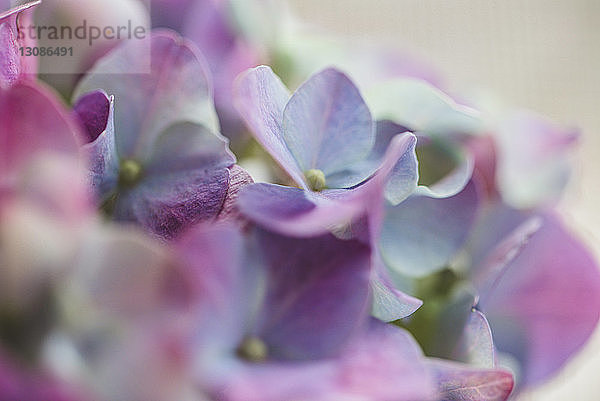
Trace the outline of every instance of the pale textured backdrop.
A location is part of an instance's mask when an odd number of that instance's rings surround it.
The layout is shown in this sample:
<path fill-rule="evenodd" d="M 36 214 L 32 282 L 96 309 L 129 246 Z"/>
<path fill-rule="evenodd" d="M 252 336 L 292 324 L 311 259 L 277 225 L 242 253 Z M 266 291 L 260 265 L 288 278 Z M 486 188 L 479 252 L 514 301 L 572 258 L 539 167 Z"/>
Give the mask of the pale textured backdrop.
<path fill-rule="evenodd" d="M 489 89 L 508 103 L 541 112 L 561 123 L 579 125 L 584 133 L 581 143 L 575 177 L 561 207 L 569 222 L 600 259 L 600 88 L 600 0 L 288 0 L 292 10 L 303 19 L 331 32 L 351 38 L 381 41 L 417 54 L 440 69 L 453 87 L 466 90 Z M 523 395 L 519 401 L 598 401 L 600 397 L 600 332 L 598 329 L 593 339 L 559 376 L 535 392 Z"/>

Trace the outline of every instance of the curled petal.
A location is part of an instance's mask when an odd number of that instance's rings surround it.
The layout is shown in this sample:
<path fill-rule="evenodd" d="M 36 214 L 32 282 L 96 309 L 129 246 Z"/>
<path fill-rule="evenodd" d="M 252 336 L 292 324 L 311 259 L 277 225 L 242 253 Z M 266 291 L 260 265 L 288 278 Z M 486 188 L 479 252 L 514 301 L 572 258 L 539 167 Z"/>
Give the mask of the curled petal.
<path fill-rule="evenodd" d="M 94 190 L 101 200 L 105 200 L 106 196 L 110 194 L 117 184 L 119 171 L 119 162 L 116 147 L 114 127 L 114 97 L 108 97 L 103 91 L 96 91 L 82 97 L 74 107 L 75 114 L 84 126 L 87 137 L 90 142 L 83 145 L 82 149 L 88 160 L 91 185 Z"/>
<path fill-rule="evenodd" d="M 424 276 L 444 267 L 458 251 L 464 243 L 476 216 L 479 201 L 476 187 L 474 183 L 470 182 L 463 191 L 453 197 L 439 199 L 420 196 L 411 197 L 399 205 L 387 207 L 379 242 L 383 259 L 388 267 L 400 273 L 413 277 Z"/>
<path fill-rule="evenodd" d="M 187 122 L 204 126 L 212 132 L 218 132 L 218 123 L 212 99 L 212 91 L 210 79 L 202 57 L 187 41 L 168 31 L 155 31 L 147 39 L 138 41 L 128 41 L 112 50 L 98 62 L 79 84 L 75 91 L 74 100 L 83 94 L 100 88 L 110 95 L 114 96 L 119 112 L 115 116 L 115 128 L 118 154 L 122 157 L 134 158 L 140 161 L 146 161 L 157 137 L 168 127 L 177 123 Z M 139 72 L 146 71 L 148 73 L 131 73 L 131 71 Z"/>

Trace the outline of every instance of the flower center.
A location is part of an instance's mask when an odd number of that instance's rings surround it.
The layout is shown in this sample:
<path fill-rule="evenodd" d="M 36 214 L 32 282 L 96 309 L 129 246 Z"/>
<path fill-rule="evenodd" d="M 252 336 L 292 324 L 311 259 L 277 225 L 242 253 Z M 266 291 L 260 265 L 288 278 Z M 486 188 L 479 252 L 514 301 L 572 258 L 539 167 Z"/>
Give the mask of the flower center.
<path fill-rule="evenodd" d="M 119 177 L 119 183 L 126 187 L 132 187 L 141 179 L 143 171 L 142 167 L 140 163 L 134 160 L 126 159 L 121 162 L 120 166 Z"/>
<path fill-rule="evenodd" d="M 264 361 L 268 356 L 268 350 L 267 346 L 260 338 L 256 337 L 246 337 L 242 342 L 237 349 L 237 355 L 241 358 L 247 361 L 256 363 Z"/>
<path fill-rule="evenodd" d="M 314 191 L 319 192 L 326 188 L 326 181 L 324 173 L 318 169 L 311 169 L 304 173 L 305 177 L 310 188 Z"/>

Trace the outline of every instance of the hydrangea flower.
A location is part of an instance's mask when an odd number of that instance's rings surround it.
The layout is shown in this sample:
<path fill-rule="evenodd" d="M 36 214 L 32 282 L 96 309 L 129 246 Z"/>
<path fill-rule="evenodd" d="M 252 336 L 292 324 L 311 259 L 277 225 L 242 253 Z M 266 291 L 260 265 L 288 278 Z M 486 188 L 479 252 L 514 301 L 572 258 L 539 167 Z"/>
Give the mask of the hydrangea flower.
<path fill-rule="evenodd" d="M 236 187 L 251 180 L 241 168 L 234 166 L 235 158 L 228 149 L 227 140 L 218 134 L 218 124 L 212 102 L 210 82 L 200 56 L 185 40 L 165 31 L 154 33 L 149 40 L 151 45 L 135 42 L 127 43 L 111 52 L 96 65 L 81 82 L 76 90 L 74 112 L 80 117 L 89 137 L 85 150 L 91 158 L 91 181 L 104 207 L 118 220 L 135 221 L 162 237 L 172 237 L 190 224 L 217 217 L 222 211 L 231 209 L 231 198 L 235 195 Z M 149 74 L 126 74 L 127 70 L 140 63 L 145 51 L 152 51 L 152 68 Z"/>
<path fill-rule="evenodd" d="M 214 398 L 225 400 L 337 399 L 342 400 L 358 397 L 371 400 L 398 399 L 431 399 L 433 389 L 419 352 L 410 338 L 403 331 L 376 321 L 369 321 L 369 281 L 370 259 L 368 246 L 356 240 L 340 240 L 329 234 L 311 238 L 290 238 L 256 229 L 244 240 L 236 230 L 226 228 L 198 228 L 187 234 L 178 243 L 178 254 L 198 302 L 200 319 L 194 325 L 197 329 L 193 336 L 198 358 L 195 374 Z M 230 249 L 228 253 L 221 252 L 224 246 Z"/>
<path fill-rule="evenodd" d="M 552 377 L 588 340 L 600 319 L 600 275 L 597 264 L 590 253 L 564 226 L 558 217 L 552 212 L 524 213 L 502 206 L 497 206 L 489 211 L 478 224 L 473 234 L 475 244 L 471 245 L 474 262 L 471 272 L 472 279 L 480 294 L 477 307 L 483 311 L 489 320 L 496 347 L 502 356 L 508 354 L 509 366 L 516 371 L 520 386 L 536 385 Z M 497 229 L 491 234 L 483 234 L 485 226 L 492 226 Z"/>
<path fill-rule="evenodd" d="M 564 227 L 553 213 L 531 211 L 525 212 L 512 209 L 495 200 L 484 199 L 483 208 L 468 233 L 468 240 L 464 240 L 454 248 L 454 256 L 462 252 L 462 256 L 448 259 L 444 269 L 425 278 L 406 280 L 407 274 L 401 277 L 393 273 L 394 263 L 402 261 L 401 255 L 390 264 L 394 282 L 407 292 L 424 300 L 424 307 L 403 323 L 413 331 L 428 354 L 444 357 L 489 368 L 499 365 L 508 367 L 516 373 L 520 388 L 541 383 L 553 375 L 588 339 L 598 322 L 600 275 L 596 264 L 588 252 Z M 432 249 L 442 242 L 450 243 L 456 238 L 452 232 L 438 230 L 436 238 L 423 237 L 420 245 L 415 249 Z M 454 213 L 450 203 L 447 207 L 447 216 Z"/>
<path fill-rule="evenodd" d="M 383 158 L 386 147 L 375 146 L 376 132 L 369 110 L 356 87 L 344 74 L 334 69 L 327 69 L 313 76 L 291 96 L 281 82 L 268 67 L 257 67 L 239 78 L 236 95 L 237 103 L 241 114 L 252 129 L 256 138 L 290 176 L 301 189 L 265 184 L 257 184 L 244 190 L 239 203 L 245 215 L 273 229 L 286 230 L 291 233 L 326 231 L 341 223 L 349 222 L 352 216 L 362 214 L 367 208 L 366 199 L 357 195 L 368 190 L 363 184 L 380 168 L 386 171 L 385 196 L 398 204 L 415 189 L 417 177 L 413 135 L 407 134 L 397 139 L 399 149 L 383 169 Z"/>

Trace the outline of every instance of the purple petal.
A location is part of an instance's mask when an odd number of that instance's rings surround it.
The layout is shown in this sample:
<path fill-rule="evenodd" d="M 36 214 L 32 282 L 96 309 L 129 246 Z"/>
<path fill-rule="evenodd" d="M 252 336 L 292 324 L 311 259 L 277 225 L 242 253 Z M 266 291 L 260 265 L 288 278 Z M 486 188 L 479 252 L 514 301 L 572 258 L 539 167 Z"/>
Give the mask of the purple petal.
<path fill-rule="evenodd" d="M 284 237 L 263 231 L 258 231 L 257 238 L 259 249 L 268 272 L 267 294 L 257 334 L 269 344 L 269 352 L 275 359 L 296 360 L 317 359 L 336 355 L 356 331 L 363 326 L 369 311 L 370 248 L 357 240 L 343 241 L 331 235 L 301 239 Z"/>
<path fill-rule="evenodd" d="M 393 140 L 383 161 L 374 176 L 364 184 L 350 190 L 327 190 L 321 193 L 309 192 L 296 188 L 267 184 L 256 184 L 248 186 L 240 193 L 239 206 L 241 213 L 253 221 L 272 230 L 289 235 L 310 236 L 338 230 L 356 221 L 363 214 L 378 214 L 383 204 L 383 192 L 390 176 L 406 161 L 412 163 L 414 159 L 405 155 L 414 153 L 415 138 L 411 133 L 398 136 Z M 372 231 L 378 231 L 378 218 L 373 217 L 369 225 L 374 224 Z"/>
<path fill-rule="evenodd" d="M 218 124 L 212 100 L 212 90 L 207 71 L 202 58 L 187 41 L 169 32 L 157 31 L 145 40 L 126 42 L 114 49 L 101 59 L 79 84 L 75 92 L 75 100 L 82 94 L 100 88 L 110 95 L 114 96 L 118 112 L 115 116 L 115 129 L 118 153 L 121 157 L 132 158 L 142 162 L 146 161 L 157 137 L 171 125 L 183 122 L 204 126 L 212 132 L 218 132 Z M 128 71 L 143 71 L 145 67 L 150 70 L 145 74 L 132 74 Z"/>
<path fill-rule="evenodd" d="M 224 221 L 240 219 L 240 213 L 237 205 L 237 201 L 240 191 L 246 186 L 255 182 L 246 170 L 237 165 L 234 165 L 229 168 L 229 183 L 226 196 L 221 210 L 218 216 L 219 221 Z"/>
<path fill-rule="evenodd" d="M 80 135 L 79 127 L 55 96 L 45 89 L 35 84 L 18 84 L 7 90 L 0 92 L 0 153 L 0 173 L 3 175 L 18 168 L 23 163 L 39 152 L 57 152 L 72 156 L 78 154 Z"/>
<path fill-rule="evenodd" d="M 479 301 L 485 304 L 485 298 L 491 291 L 496 284 L 501 280 L 505 270 L 509 267 L 511 262 L 517 257 L 527 244 L 530 239 L 541 227 L 542 221 L 540 217 L 532 217 L 521 224 L 501 241 L 486 255 L 484 260 L 478 265 L 474 266 L 471 280 L 478 291 L 484 297 Z M 474 263 L 480 263 L 475 258 Z"/>
<path fill-rule="evenodd" d="M 368 330 L 363 335 L 348 346 L 347 351 L 341 357 L 338 381 L 341 394 L 351 394 L 357 396 L 362 396 L 370 400 L 393 400 L 397 401 L 422 400 L 432 399 L 435 392 L 433 380 L 426 367 L 422 353 L 413 338 L 405 331 L 397 327 L 372 320 Z"/>
<path fill-rule="evenodd" d="M 388 121 L 376 121 L 375 138 L 375 142 L 367 158 L 352 166 L 347 166 L 342 170 L 330 175 L 329 180 L 340 183 L 339 187 L 346 187 L 350 183 L 355 181 L 369 170 L 369 175 L 373 174 L 381 164 L 387 149 L 393 138 L 397 135 L 409 131 L 406 128 Z"/>
<path fill-rule="evenodd" d="M 233 375 L 226 381 L 215 387 L 214 398 L 224 401 L 270 401 L 293 400 L 335 401 L 346 401 L 346 398 L 340 398 L 332 384 L 335 380 L 336 366 L 329 361 L 324 362 L 292 363 L 271 363 L 255 366 L 247 366 Z M 337 398 L 329 398 L 333 393 Z"/>
<path fill-rule="evenodd" d="M 87 134 L 86 143 L 95 141 L 106 129 L 111 120 L 111 109 L 113 106 L 111 100 L 104 91 L 98 90 L 87 94 L 80 97 L 77 102 L 73 107 L 76 116 L 81 122 L 84 128 L 84 133 Z"/>
<path fill-rule="evenodd" d="M 332 180 L 330 175 L 359 163 L 369 155 L 374 143 L 374 126 L 369 110 L 356 87 L 346 75 L 334 69 L 326 69 L 312 76 L 294 92 L 283 112 L 283 139 L 303 172 L 312 169 L 319 169 L 324 173 L 330 188 L 339 188 L 341 183 L 346 187 L 351 187 L 365 180 L 370 175 L 371 171 L 366 170 L 352 182 Z"/>
<path fill-rule="evenodd" d="M 240 73 L 256 65 L 258 60 L 258 51 L 253 49 L 241 34 L 238 23 L 231 15 L 235 6 L 229 2 L 218 2 L 204 0 L 195 2 L 189 9 L 187 14 L 182 14 L 182 18 L 185 22 L 181 32 L 187 38 L 193 41 L 205 56 L 214 78 L 215 88 L 215 101 L 222 106 L 229 105 L 225 109 L 229 112 L 234 111 L 231 104 L 233 82 Z"/>
<path fill-rule="evenodd" d="M 337 202 L 319 194 L 315 195 L 301 189 L 270 184 L 259 183 L 247 186 L 240 192 L 238 205 L 241 213 L 249 219 L 262 226 L 284 234 L 303 236 L 310 236 L 325 233 L 351 221 L 352 217 L 361 211 L 361 206 L 353 202 Z"/>
<path fill-rule="evenodd" d="M 189 13 L 194 0 L 150 0 L 149 7 L 151 12 L 152 26 L 154 28 L 169 28 L 177 31 L 181 31 L 181 28 L 183 17 Z M 202 3 L 211 3 L 207 1 L 202 1 Z"/>
<path fill-rule="evenodd" d="M 114 110 L 114 98 L 108 98 L 101 90 L 82 97 L 83 102 L 78 102 L 74 109 L 76 114 L 85 127 L 89 138 L 94 140 L 83 145 L 82 149 L 88 160 L 91 185 L 101 201 L 111 194 L 117 184 L 119 171 L 119 160 L 117 155 L 113 120 Z M 104 109 L 107 105 L 108 110 Z"/>
<path fill-rule="evenodd" d="M 283 137 L 283 115 L 284 109 L 290 97 L 289 91 L 268 66 L 259 66 L 239 76 L 234 89 L 234 98 L 237 109 L 248 125 L 256 139 L 290 176 L 298 184 L 306 187 L 303 173 L 290 151 Z"/>
<path fill-rule="evenodd" d="M 464 243 L 476 216 L 479 200 L 475 184 L 471 181 L 464 190 L 453 197 L 438 199 L 421 196 L 413 196 L 397 206 L 387 206 L 379 242 L 383 259 L 387 266 L 394 271 L 413 277 L 424 276 L 444 267 L 458 251 Z"/>
<path fill-rule="evenodd" d="M 507 400 L 511 393 L 514 385 L 514 379 L 510 373 L 502 370 L 482 370 L 459 364 L 446 361 L 431 359 L 431 367 L 435 374 L 438 387 L 438 398 L 447 401 L 503 401 Z"/>
<path fill-rule="evenodd" d="M 509 353 L 520 361 L 522 376 L 518 380 L 525 385 L 532 385 L 546 380 L 558 371 L 588 339 L 598 323 L 600 307 L 600 275 L 598 267 L 587 249 L 565 229 L 560 221 L 553 215 L 544 215 L 542 226 L 531 238 L 528 243 L 507 267 L 502 277 L 488 294 L 482 294 L 482 308 L 489 320 L 497 347 L 500 351 Z"/>
<path fill-rule="evenodd" d="M 226 196 L 229 180 L 229 172 L 227 168 L 207 170 L 198 169 L 179 171 L 146 177 L 137 185 L 129 190 L 125 189 L 118 195 L 115 207 L 114 216 L 117 220 L 130 221 L 136 221 L 146 228 L 163 238 L 172 238 L 188 227 L 197 223 L 214 219 L 221 210 Z"/>
<path fill-rule="evenodd" d="M 245 367 L 228 381 L 217 394 L 217 398 L 228 401 L 257 401 L 304 400 L 327 401 L 380 400 L 408 401 L 413 400 L 432 400 L 435 392 L 432 380 L 418 347 L 412 338 L 401 329 L 378 322 L 371 322 L 368 330 L 349 344 L 339 358 L 299 363 L 270 363 Z"/>
<path fill-rule="evenodd" d="M 201 334 L 206 340 L 215 342 L 228 351 L 235 347 L 243 334 L 246 322 L 251 317 L 246 313 L 256 285 L 255 280 L 263 278 L 251 263 L 245 264 L 244 240 L 240 232 L 230 225 L 198 225 L 189 230 L 175 242 L 177 264 L 191 293 L 190 302 L 199 306 L 202 312 L 202 318 L 212 323 L 201 326 Z"/>

